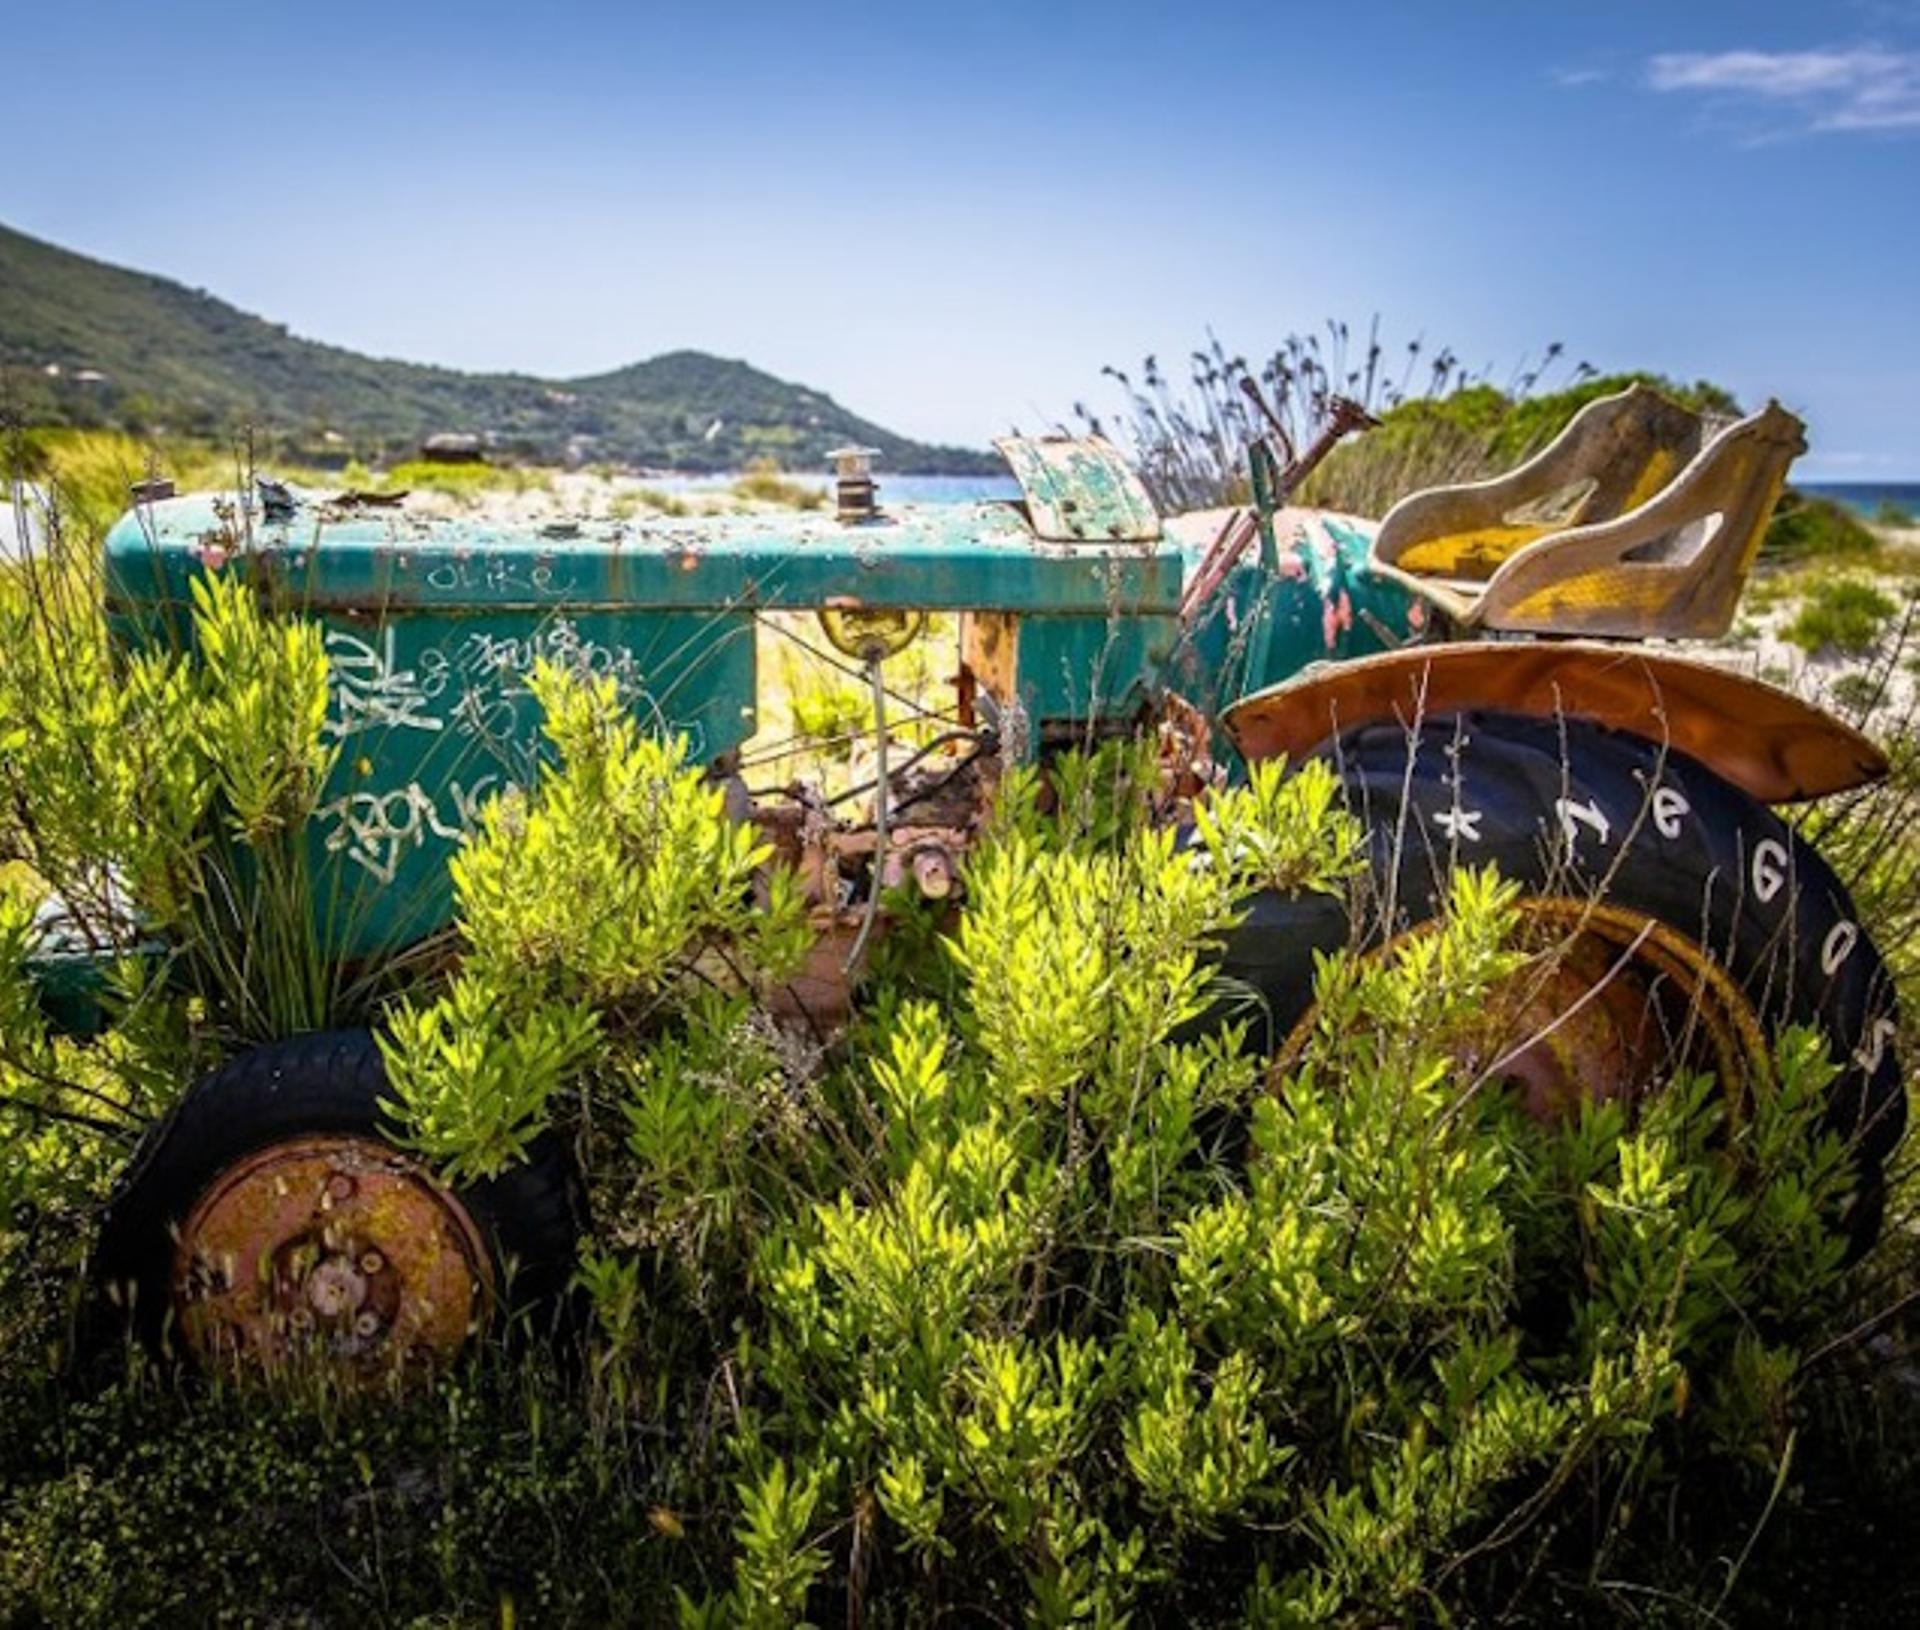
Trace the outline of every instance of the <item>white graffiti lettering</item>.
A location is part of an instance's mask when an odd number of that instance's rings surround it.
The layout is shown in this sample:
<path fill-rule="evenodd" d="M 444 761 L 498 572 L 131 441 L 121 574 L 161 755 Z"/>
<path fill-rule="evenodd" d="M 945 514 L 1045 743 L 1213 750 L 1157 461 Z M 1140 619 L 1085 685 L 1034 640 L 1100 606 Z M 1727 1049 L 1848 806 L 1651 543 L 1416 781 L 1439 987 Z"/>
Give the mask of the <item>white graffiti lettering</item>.
<path fill-rule="evenodd" d="M 1576 844 L 1581 825 L 1589 828 L 1603 845 L 1609 841 L 1611 826 L 1605 812 L 1594 802 L 1579 803 L 1563 798 L 1556 800 L 1556 809 L 1567 842 L 1570 848 Z"/>
<path fill-rule="evenodd" d="M 392 884 L 408 854 L 433 837 L 454 842 L 476 823 L 481 805 L 498 777 L 489 773 L 467 788 L 457 781 L 449 782 L 446 795 L 452 819 L 444 818 L 434 797 L 416 781 L 388 792 L 351 793 L 330 801 L 317 812 L 321 820 L 333 822 L 324 839 L 329 853 L 341 853 L 383 884 Z"/>
<path fill-rule="evenodd" d="M 1851 921 L 1841 921 L 1829 932 L 1822 946 L 1821 961 L 1823 972 L 1830 976 L 1838 971 L 1852 951 L 1859 938 L 1859 928 Z"/>
<path fill-rule="evenodd" d="M 414 667 L 402 667 L 396 652 L 396 628 L 389 624 L 378 647 L 348 630 L 329 629 L 325 637 L 333 683 L 326 735 L 336 740 L 372 729 L 409 729 L 435 733 L 449 728 L 473 737 L 498 738 L 512 734 L 536 664 L 545 661 L 583 677 L 612 680 L 622 703 L 632 705 L 644 696 L 639 659 L 628 647 L 603 644 L 581 635 L 576 624 L 562 617 L 524 637 L 471 632 L 451 650 L 435 646 L 421 651 Z"/>
<path fill-rule="evenodd" d="M 337 741 L 367 729 L 413 729 L 438 733 L 445 724 L 428 709 L 429 698 L 413 669 L 399 669 L 395 657 L 395 628 L 389 624 L 384 632 L 383 649 L 377 649 L 353 633 L 329 627 L 324 638 L 331 679 L 331 705 L 323 734 Z"/>
<path fill-rule="evenodd" d="M 1454 842 L 1464 841 L 1477 842 L 1482 841 L 1479 826 L 1482 815 L 1481 811 L 1457 808 L 1436 811 L 1433 818 Z"/>
<path fill-rule="evenodd" d="M 1853 1062 L 1863 1071 L 1870 1074 L 1877 1070 L 1897 1032 L 1897 1025 L 1891 1018 L 1881 1017 L 1873 1023 L 1867 1037 L 1852 1055 Z"/>
<path fill-rule="evenodd" d="M 1651 803 L 1652 818 L 1658 831 L 1669 840 L 1679 837 L 1682 829 L 1682 817 L 1691 812 L 1691 806 L 1687 799 L 1675 789 L 1663 786 L 1655 789 Z"/>
<path fill-rule="evenodd" d="M 1780 893 L 1788 878 L 1788 852 L 1779 841 L 1769 838 L 1760 841 L 1754 848 L 1751 866 L 1751 876 L 1755 897 L 1763 904 L 1770 902 Z"/>

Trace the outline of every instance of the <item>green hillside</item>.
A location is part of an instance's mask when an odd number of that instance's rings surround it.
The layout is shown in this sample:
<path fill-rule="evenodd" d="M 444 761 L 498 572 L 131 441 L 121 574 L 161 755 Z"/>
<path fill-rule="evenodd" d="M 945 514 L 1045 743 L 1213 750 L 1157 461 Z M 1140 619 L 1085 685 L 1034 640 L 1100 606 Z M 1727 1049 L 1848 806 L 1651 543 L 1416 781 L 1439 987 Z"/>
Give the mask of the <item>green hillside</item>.
<path fill-rule="evenodd" d="M 900 474 L 998 471 L 998 461 L 982 450 L 929 446 L 893 434 L 845 410 L 827 396 L 734 361 L 694 351 L 675 351 L 605 374 L 574 380 L 546 380 L 518 374 L 478 374 L 375 358 L 291 335 L 287 329 L 170 280 L 109 265 L 0 227 L 0 362 L 7 409 L 26 422 L 226 436 L 250 425 L 279 447 L 311 453 L 325 446 L 365 458 L 410 455 L 424 436 L 445 431 L 485 435 L 503 455 L 551 461 L 573 458 L 695 470 L 730 469 L 767 455 L 789 468 L 819 468 L 828 448 L 853 440 L 881 449 L 884 467 Z"/>

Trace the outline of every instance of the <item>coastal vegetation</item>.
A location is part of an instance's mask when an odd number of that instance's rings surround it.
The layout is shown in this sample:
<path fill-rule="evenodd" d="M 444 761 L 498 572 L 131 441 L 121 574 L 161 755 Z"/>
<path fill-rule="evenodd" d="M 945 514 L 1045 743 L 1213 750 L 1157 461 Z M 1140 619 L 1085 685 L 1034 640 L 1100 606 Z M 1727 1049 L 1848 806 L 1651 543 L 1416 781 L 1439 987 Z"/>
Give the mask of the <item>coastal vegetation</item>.
<path fill-rule="evenodd" d="M 1703 1075 L 1543 1125 L 1478 1068 L 1498 982 L 1519 960 L 1514 888 L 1489 871 L 1457 872 L 1434 932 L 1318 966 L 1315 1018 L 1270 1067 L 1212 967 L 1219 939 L 1262 889 L 1344 898 L 1362 885 L 1358 829 L 1326 767 L 1263 768 L 1204 807 L 1188 850 L 1145 817 L 1155 744 L 1120 740 L 1007 775 L 951 918 L 903 905 L 843 1037 L 781 1026 L 770 998 L 811 948 L 797 893 L 675 741 L 642 730 L 609 685 L 551 666 L 532 678 L 552 758 L 533 786 L 491 800 L 450 867 L 460 930 L 449 954 L 342 972 L 317 964 L 305 843 L 336 747 L 324 733 L 327 658 L 314 626 L 231 586 L 202 589 L 182 652 L 116 664 L 103 623 L 97 534 L 151 458 L 185 486 L 247 483 L 250 454 L 71 428 L 32 436 L 20 455 L 67 507 L 46 552 L 0 579 L 0 1541 L 0 1621 L 31 1623 L 924 1623 L 1873 1622 L 1920 1586 L 1905 1535 L 1920 1452 L 1912 1406 L 1920 1261 L 1911 1157 L 1893 1170 L 1882 1243 L 1849 1261 L 1850 1165 L 1819 1117 L 1835 1065 L 1810 1031 L 1779 1039 L 1771 1091 L 1740 1100 Z M 391 1135 L 453 1180 L 486 1179 L 557 1138 L 578 1162 L 590 1217 L 560 1327 L 504 1329 L 424 1385 L 359 1391 L 304 1373 L 270 1386 L 158 1364 L 88 1292 L 84 1268 L 101 1205 L 137 1141 L 204 1072 L 261 1036 L 373 1018 L 381 1026 Z M 1320 501 L 1375 508 L 1390 484 L 1522 457 L 1611 381 L 1584 378 L 1564 390 L 1378 391 L 1382 423 L 1323 468 Z M 1858 700 L 1896 757 L 1884 787 L 1804 817 L 1903 982 L 1920 972 L 1920 774 L 1909 717 L 1885 687 Z M 1813 505 L 1768 569 L 1808 650 L 1853 652 L 1877 676 L 1906 664 L 1884 542 Z M 60 1034 L 37 1004 L 25 964 L 51 900 L 159 939 L 165 954 L 112 957 L 96 1034 Z M 850 756 L 866 698 L 775 628 L 762 628 L 782 729 Z M 458 502 L 547 497 L 562 477 L 472 464 L 310 473 Z M 818 496 L 762 466 L 722 500 L 802 506 Z M 1204 439 L 1163 453 L 1158 479 L 1209 492 Z M 892 687 L 918 696 L 935 678 L 923 645 L 888 664 Z M 683 500 L 622 488 L 637 514 Z"/>
<path fill-rule="evenodd" d="M 1868 581 L 1853 577 L 1835 577 L 1814 581 L 1785 632 L 1787 639 L 1812 655 L 1831 652 L 1857 657 L 1873 652 L 1899 606 Z"/>

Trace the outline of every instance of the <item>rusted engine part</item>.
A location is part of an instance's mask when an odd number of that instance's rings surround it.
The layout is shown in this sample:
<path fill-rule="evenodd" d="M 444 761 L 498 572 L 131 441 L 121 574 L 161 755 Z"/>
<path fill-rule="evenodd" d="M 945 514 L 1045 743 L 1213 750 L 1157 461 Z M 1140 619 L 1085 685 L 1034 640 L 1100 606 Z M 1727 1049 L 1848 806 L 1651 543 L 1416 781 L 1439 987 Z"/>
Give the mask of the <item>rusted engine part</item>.
<path fill-rule="evenodd" d="M 776 796 L 752 799 L 736 781 L 729 808 L 758 827 L 775 851 L 775 860 L 797 873 L 817 939 L 805 970 L 770 999 L 774 1012 L 830 1029 L 846 1019 L 861 961 L 855 954 L 870 903 L 904 887 L 932 904 L 959 903 L 965 862 L 991 812 L 1004 760 L 1002 744 L 991 729 L 948 731 L 889 775 L 887 801 L 890 819 L 882 832 L 871 804 L 846 818 L 837 809 L 862 797 L 877 799 L 878 788 L 857 788 L 832 800 L 810 783 L 795 783 Z M 1155 717 L 1135 724 L 1151 732 L 1157 748 L 1158 785 L 1148 792 L 1148 819 L 1157 825 L 1190 822 L 1194 800 L 1225 782 L 1225 770 L 1212 757 L 1213 730 L 1200 710 L 1169 693 Z M 1084 737 L 1065 736 L 1050 745 L 1060 750 L 1088 745 Z M 879 910 L 878 932 L 886 929 L 886 912 Z"/>
<path fill-rule="evenodd" d="M 1214 727 L 1206 713 L 1174 692 L 1163 695 L 1156 730 L 1157 751 L 1161 785 L 1158 819 L 1184 825 L 1191 820 L 1193 801 L 1208 791 L 1225 786 L 1228 770 L 1213 757 Z"/>
<path fill-rule="evenodd" d="M 839 1027 L 850 1011 L 852 987 L 866 949 L 870 914 L 884 934 L 887 917 L 878 904 L 886 892 L 906 887 L 932 903 L 956 898 L 963 860 L 990 808 L 998 776 L 998 746 L 990 734 L 955 733 L 943 744 L 948 752 L 911 761 L 888 777 L 887 797 L 892 816 L 883 833 L 871 817 L 844 820 L 817 787 L 798 782 L 778 797 L 755 801 L 750 816 L 775 851 L 775 860 L 796 872 L 816 937 L 804 969 L 768 999 L 776 1016 L 801 1020 L 823 1030 Z"/>
<path fill-rule="evenodd" d="M 774 848 L 777 858 L 795 870 L 810 908 L 835 913 L 864 900 L 872 891 L 877 856 L 880 891 L 909 884 L 928 899 L 946 899 L 953 891 L 960 861 L 987 813 L 998 778 L 997 744 L 983 735 L 966 751 L 905 766 L 889 778 L 888 802 L 892 817 L 883 839 L 871 819 L 845 820 L 835 816 L 833 804 L 811 784 L 795 783 L 778 801 L 761 799 L 750 814 Z M 948 745 L 963 747 L 964 737 Z"/>

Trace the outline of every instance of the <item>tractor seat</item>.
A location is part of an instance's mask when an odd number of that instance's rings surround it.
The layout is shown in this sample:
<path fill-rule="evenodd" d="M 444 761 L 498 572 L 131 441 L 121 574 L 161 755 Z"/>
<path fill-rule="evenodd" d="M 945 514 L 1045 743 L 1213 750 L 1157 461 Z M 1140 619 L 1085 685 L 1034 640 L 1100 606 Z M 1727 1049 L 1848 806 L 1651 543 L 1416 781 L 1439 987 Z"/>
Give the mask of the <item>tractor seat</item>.
<path fill-rule="evenodd" d="M 1803 424 L 1776 403 L 1720 429 L 1645 385 L 1589 402 L 1537 456 L 1498 478 L 1412 494 L 1387 513 L 1373 544 L 1371 569 L 1404 585 L 1463 630 L 1616 638 L 1714 638 L 1726 633 L 1790 463 L 1805 447 Z"/>

